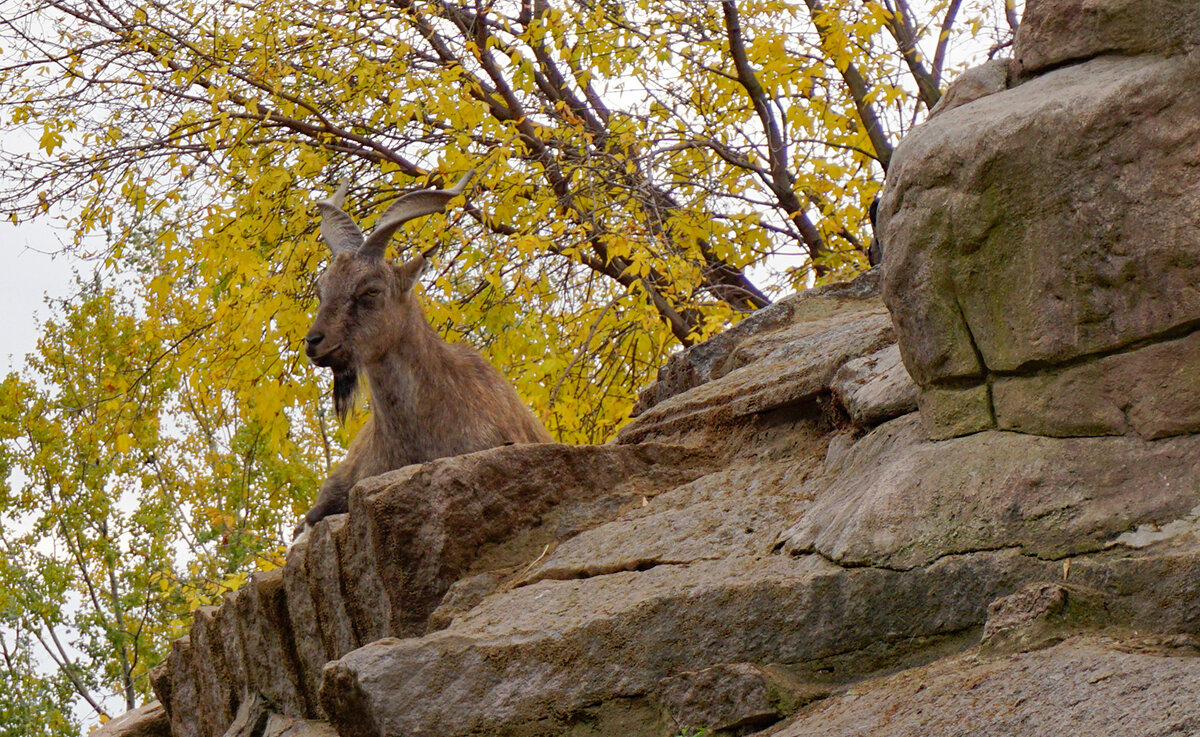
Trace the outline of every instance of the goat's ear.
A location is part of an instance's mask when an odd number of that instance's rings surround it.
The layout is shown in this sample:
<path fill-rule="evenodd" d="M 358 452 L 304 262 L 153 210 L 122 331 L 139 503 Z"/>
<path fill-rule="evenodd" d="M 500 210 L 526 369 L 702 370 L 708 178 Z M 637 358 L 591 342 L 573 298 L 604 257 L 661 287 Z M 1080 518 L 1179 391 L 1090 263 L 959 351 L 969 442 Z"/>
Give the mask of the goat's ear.
<path fill-rule="evenodd" d="M 421 277 L 427 272 L 431 265 L 431 261 L 426 258 L 422 255 L 417 255 L 401 264 L 392 264 L 400 280 L 402 288 L 405 292 L 411 291 L 415 286 Z"/>

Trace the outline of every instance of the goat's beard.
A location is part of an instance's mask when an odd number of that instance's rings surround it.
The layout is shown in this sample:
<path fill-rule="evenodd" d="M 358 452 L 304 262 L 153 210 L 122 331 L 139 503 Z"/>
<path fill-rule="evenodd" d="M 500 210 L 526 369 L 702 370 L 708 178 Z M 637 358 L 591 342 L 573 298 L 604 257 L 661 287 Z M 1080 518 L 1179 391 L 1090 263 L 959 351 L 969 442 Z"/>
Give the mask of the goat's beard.
<path fill-rule="evenodd" d="M 358 389 L 358 381 L 356 368 L 352 365 L 341 368 L 334 369 L 333 397 L 335 411 L 340 421 L 344 422 L 354 407 Z"/>

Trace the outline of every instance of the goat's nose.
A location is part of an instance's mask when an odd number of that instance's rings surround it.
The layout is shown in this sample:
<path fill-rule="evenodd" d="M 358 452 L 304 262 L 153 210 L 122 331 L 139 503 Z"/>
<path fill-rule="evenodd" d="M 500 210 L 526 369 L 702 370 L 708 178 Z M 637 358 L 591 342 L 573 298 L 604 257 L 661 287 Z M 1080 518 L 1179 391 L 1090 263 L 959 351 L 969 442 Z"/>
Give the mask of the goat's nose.
<path fill-rule="evenodd" d="M 324 333 L 314 331 L 306 335 L 304 339 L 308 348 L 313 348 L 324 340 Z"/>

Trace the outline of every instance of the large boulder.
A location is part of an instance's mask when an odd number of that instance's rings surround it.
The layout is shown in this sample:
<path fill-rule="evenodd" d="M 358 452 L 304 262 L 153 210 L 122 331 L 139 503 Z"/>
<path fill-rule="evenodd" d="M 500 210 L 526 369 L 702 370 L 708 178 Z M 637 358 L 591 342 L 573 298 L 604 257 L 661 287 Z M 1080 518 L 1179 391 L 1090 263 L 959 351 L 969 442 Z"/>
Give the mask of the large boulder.
<path fill-rule="evenodd" d="M 641 392 L 633 414 L 637 416 L 665 400 L 700 386 L 771 354 L 771 348 L 784 349 L 784 353 L 795 353 L 799 347 L 798 340 L 823 331 L 831 324 L 823 321 L 832 319 L 834 323 L 851 321 L 859 314 L 880 313 L 878 270 L 873 270 L 851 282 L 833 284 L 792 295 L 752 314 L 725 332 L 675 355 L 658 371 L 658 380 Z"/>
<path fill-rule="evenodd" d="M 1052 577 L 1058 566 L 1011 552 L 992 552 L 949 558 L 909 572 L 870 567 L 843 569 L 815 556 L 744 556 L 594 576 L 575 580 L 543 580 L 488 599 L 447 629 L 417 639 L 381 639 L 327 666 L 321 700 L 342 737 L 422 736 L 456 737 L 484 733 L 546 735 L 563 734 L 593 706 L 635 700 L 648 715 L 617 733 L 611 725 L 597 727 L 597 733 L 644 737 L 660 735 L 658 722 L 649 715 L 660 697 L 672 698 L 663 680 L 725 664 L 787 664 L 800 673 L 822 660 L 851 651 L 893 659 L 983 623 L 989 600 L 1012 591 L 1013 582 Z M 727 701 L 753 701 L 762 686 L 747 678 L 741 696 L 724 691 Z M 589 718 L 604 725 L 611 709 L 594 709 Z"/>
<path fill-rule="evenodd" d="M 1015 46 L 1015 58 L 1022 74 L 1031 75 L 1068 63 L 1077 62 L 1107 54 L 1130 56 L 1149 53 L 1163 55 L 1186 52 L 1200 45 L 1200 3 L 1193 0 L 1028 0 Z"/>
<path fill-rule="evenodd" d="M 1017 84 L 943 111 L 913 131 L 895 151 L 878 220 L 886 250 L 883 293 L 893 317 L 906 367 L 923 390 L 921 405 L 931 436 L 946 437 L 999 427 L 1050 435 L 1134 434 L 1156 437 L 1200 430 L 1200 408 L 1194 400 L 1200 357 L 1186 344 L 1161 349 L 1158 344 L 1186 337 L 1200 322 L 1200 232 L 1193 215 L 1200 206 L 1200 94 L 1196 84 L 1200 55 L 1187 52 L 1200 28 L 1200 2 L 1080 1 L 1031 3 L 1016 49 L 1025 75 Z M 1169 33 L 1154 30 L 1180 17 L 1188 23 Z M 1116 384 L 1122 385 L 1093 394 L 1103 375 Z M 1120 367 L 1090 367 L 1101 360 Z"/>

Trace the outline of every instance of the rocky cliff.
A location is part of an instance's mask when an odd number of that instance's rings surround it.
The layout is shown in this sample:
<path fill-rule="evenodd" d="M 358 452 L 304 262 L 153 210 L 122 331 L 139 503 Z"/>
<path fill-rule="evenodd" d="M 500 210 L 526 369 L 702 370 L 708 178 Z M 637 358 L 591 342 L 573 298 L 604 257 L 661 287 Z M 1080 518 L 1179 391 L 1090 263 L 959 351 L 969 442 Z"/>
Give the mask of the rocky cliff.
<path fill-rule="evenodd" d="M 1200 51 L 1200 1 L 1030 0 L 1013 61 L 997 61 L 963 75 L 931 118 L 898 147 L 879 214 L 885 265 L 851 283 L 810 290 L 759 312 L 725 334 L 676 356 L 642 397 L 637 418 L 604 446 L 512 446 L 406 468 L 358 484 L 348 514 L 326 520 L 290 551 L 285 568 L 261 575 L 218 607 L 202 609 L 153 679 L 161 701 L 104 727 L 106 735 L 415 737 L 540 736 L 672 737 L 696 728 L 729 735 L 1159 735 L 1200 733 L 1200 221 Z"/>

